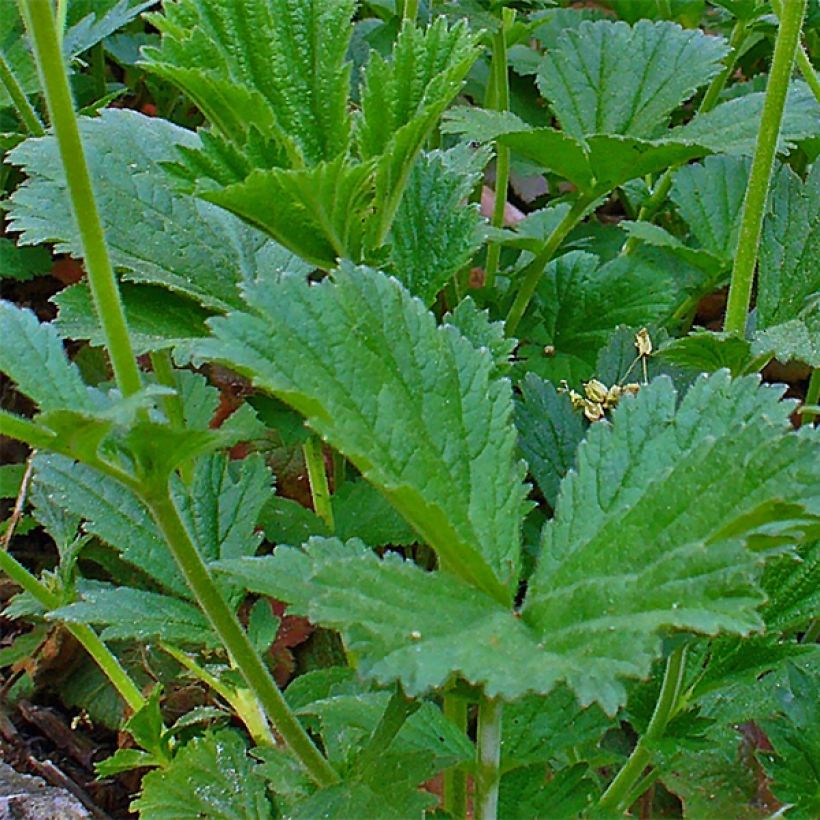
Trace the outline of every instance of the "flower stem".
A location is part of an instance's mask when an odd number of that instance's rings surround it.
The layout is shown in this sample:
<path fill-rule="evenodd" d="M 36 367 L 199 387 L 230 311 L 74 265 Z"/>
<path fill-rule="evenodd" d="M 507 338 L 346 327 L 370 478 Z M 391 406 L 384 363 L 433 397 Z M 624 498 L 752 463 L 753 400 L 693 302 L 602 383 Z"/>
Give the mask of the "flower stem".
<path fill-rule="evenodd" d="M 11 99 L 23 125 L 30 135 L 40 137 L 45 134 L 45 130 L 35 110 L 29 101 L 23 89 L 18 82 L 2 51 L 0 49 L 0 83 L 5 89 Z"/>
<path fill-rule="evenodd" d="M 88 276 L 96 311 L 101 323 L 118 388 L 124 396 L 129 396 L 141 389 L 141 379 L 128 334 L 125 318 L 94 196 L 66 74 L 52 6 L 49 0 L 20 0 L 21 9 L 32 39 L 40 77 L 60 151 L 73 211 L 80 234 Z"/>
<path fill-rule="evenodd" d="M 686 646 L 677 649 L 669 656 L 660 692 L 652 717 L 645 733 L 639 740 L 627 761 L 601 797 L 598 806 L 603 813 L 618 815 L 624 812 L 628 807 L 625 803 L 633 796 L 633 789 L 640 779 L 652 756 L 652 747 L 663 735 L 667 725 L 677 710 L 684 679 Z"/>
<path fill-rule="evenodd" d="M 483 694 L 479 705 L 477 746 L 478 758 L 476 785 L 475 812 L 476 820 L 493 820 L 497 819 L 500 776 L 500 758 L 503 702 L 499 699 L 489 698 Z"/>
<path fill-rule="evenodd" d="M 496 111 L 507 111 L 509 107 L 509 79 L 507 55 L 507 33 L 515 18 L 515 9 L 503 8 L 502 21 L 497 31 L 493 36 L 493 49 L 491 82 L 494 92 L 492 97 Z M 491 224 L 495 227 L 503 227 L 509 182 L 510 166 L 510 148 L 497 141 L 496 146 L 496 171 L 495 196 Z M 499 263 L 501 247 L 499 242 L 492 242 L 488 245 L 484 284 L 488 289 L 494 286 Z"/>
<path fill-rule="evenodd" d="M 456 820 L 463 820 L 467 815 L 467 777 L 465 772 L 457 767 L 452 767 L 444 772 L 444 809 Z M 463 698 L 450 693 L 444 695 L 443 704 L 444 716 L 461 731 L 466 734 L 467 728 L 467 701 Z"/>
<path fill-rule="evenodd" d="M 311 435 L 303 446 L 303 452 L 306 464 L 313 503 L 315 512 L 325 523 L 332 533 L 335 527 L 331 498 L 325 466 L 321 439 L 315 435 Z"/>
<path fill-rule="evenodd" d="M 587 210 L 596 198 L 590 195 L 585 195 L 576 200 L 566 215 L 549 236 L 543 248 L 521 272 L 521 285 L 506 318 L 505 328 L 507 335 L 511 336 L 515 334 L 519 323 L 525 312 L 534 294 L 545 267 L 567 235 L 584 216 Z"/>
<path fill-rule="evenodd" d="M 747 315 L 750 303 L 763 219 L 769 190 L 783 114 L 807 0 L 791 0 L 783 8 L 777 35 L 753 160 L 742 211 L 736 255 L 732 272 L 724 328 L 725 332 L 742 334 L 745 329 Z"/>
<path fill-rule="evenodd" d="M 143 493 L 143 498 L 197 601 L 214 628 L 246 683 L 258 699 L 276 729 L 316 783 L 323 788 L 338 781 L 338 775 L 327 760 L 318 750 L 287 704 L 264 662 L 258 655 L 241 625 L 219 590 L 189 535 L 167 490 Z"/>

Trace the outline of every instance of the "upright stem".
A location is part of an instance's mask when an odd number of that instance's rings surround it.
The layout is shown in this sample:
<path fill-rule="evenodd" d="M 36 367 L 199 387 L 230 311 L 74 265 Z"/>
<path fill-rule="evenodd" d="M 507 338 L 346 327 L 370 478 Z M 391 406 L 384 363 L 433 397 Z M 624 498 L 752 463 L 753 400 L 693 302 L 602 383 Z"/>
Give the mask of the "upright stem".
<path fill-rule="evenodd" d="M 162 404 L 171 426 L 177 428 L 184 428 L 184 411 L 181 399 L 179 395 L 179 388 L 171 360 L 170 353 L 166 350 L 150 352 L 150 361 L 155 378 L 160 385 L 171 388 L 175 391 L 174 395 L 163 396 Z"/>
<path fill-rule="evenodd" d="M 467 777 L 465 772 L 456 766 L 444 771 L 444 809 L 456 820 L 463 820 L 467 815 Z M 443 701 L 443 709 L 445 717 L 461 731 L 466 734 L 467 728 L 467 701 L 463 698 L 450 694 L 445 694 Z"/>
<path fill-rule="evenodd" d="M 475 802 L 475 820 L 493 820 L 497 818 L 500 775 L 500 758 L 503 704 L 501 700 L 482 696 L 479 706 L 477 747 L 478 759 Z"/>
<path fill-rule="evenodd" d="M 321 439 L 315 435 L 311 435 L 303 445 L 303 449 L 314 508 L 315 512 L 325 523 L 332 533 L 335 527 L 331 498 L 325 466 Z"/>
<path fill-rule="evenodd" d="M 705 113 L 711 110 L 717 104 L 720 94 L 733 70 L 747 31 L 747 21 L 739 19 L 735 22 L 729 41 L 730 50 L 725 62 L 723 70 L 711 81 L 698 108 L 698 113 Z M 649 198 L 640 209 L 637 217 L 637 221 L 649 221 L 665 201 L 672 186 L 674 175 L 681 164 L 677 163 L 668 168 L 657 182 Z M 634 236 L 627 239 L 621 252 L 623 256 L 630 254 L 640 245 L 638 239 Z"/>
<path fill-rule="evenodd" d="M 620 814 L 629 807 L 624 803 L 632 796 L 634 787 L 641 777 L 652 756 L 652 747 L 663 735 L 667 726 L 677 709 L 683 684 L 685 669 L 685 654 L 686 650 L 685 646 L 674 651 L 668 658 L 663 681 L 653 714 L 646 732 L 639 740 L 626 763 L 604 793 L 599 802 L 599 809 L 605 814 Z"/>
<path fill-rule="evenodd" d="M 44 90 L 52 123 L 56 134 L 74 214 L 81 238 L 86 268 L 97 314 L 100 320 L 118 387 L 125 397 L 135 393 L 141 388 L 141 379 L 128 334 L 126 323 L 96 204 L 65 70 L 52 7 L 50 0 L 20 0 L 24 18 L 31 34 L 40 77 Z"/>
<path fill-rule="evenodd" d="M 36 112 L 29 101 L 23 89 L 18 82 L 2 51 L 0 49 L 0 83 L 5 89 L 11 99 L 23 125 L 31 136 L 39 137 L 45 135 L 45 130 Z"/>
<path fill-rule="evenodd" d="M 505 328 L 507 335 L 513 336 L 534 294 L 545 267 L 566 236 L 584 216 L 587 210 L 595 200 L 594 196 L 588 195 L 579 197 L 559 224 L 548 238 L 543 248 L 521 272 L 521 285 L 506 318 Z"/>
<path fill-rule="evenodd" d="M 813 368 L 808 385 L 804 403 L 808 406 L 816 406 L 820 400 L 820 368 Z M 802 413 L 802 424 L 812 424 L 816 414 L 812 412 Z"/>
<path fill-rule="evenodd" d="M 406 721 L 421 705 L 420 701 L 407 697 L 398 683 L 381 718 L 372 733 L 358 759 L 356 765 L 358 771 L 364 772 L 375 763 L 378 759 L 388 748 Z"/>
<path fill-rule="evenodd" d="M 744 200 L 735 259 L 732 273 L 723 331 L 743 334 L 750 302 L 762 226 L 784 109 L 807 0 L 791 0 L 783 6 L 774 52 L 750 175 Z"/>
<path fill-rule="evenodd" d="M 88 625 L 64 623 L 65 629 L 74 636 L 97 664 L 132 711 L 136 712 L 146 704 L 140 690 L 117 659 L 94 631 Z M 0 548 L 0 569 L 14 582 L 35 598 L 45 609 L 50 610 L 58 608 L 62 603 L 59 597 L 51 591 L 11 555 Z"/>
<path fill-rule="evenodd" d="M 496 110 L 505 111 L 509 110 L 509 78 L 507 60 L 507 32 L 515 17 L 515 9 L 503 8 L 501 25 L 493 37 L 492 82 L 494 86 L 493 98 Z M 495 197 L 491 223 L 495 227 L 503 227 L 508 190 L 510 169 L 510 148 L 497 141 L 496 146 L 496 170 Z M 488 247 L 485 271 L 485 287 L 490 288 L 494 286 L 499 263 L 501 247 L 498 242 L 491 242 Z"/>
<path fill-rule="evenodd" d="M 338 775 L 318 750 L 287 704 L 265 664 L 257 653 L 234 613 L 223 597 L 190 537 L 167 491 L 145 494 L 143 498 L 162 533 L 173 556 L 200 606 L 214 628 L 246 683 L 262 705 L 277 730 L 315 782 L 323 788 L 338 781 Z"/>
<path fill-rule="evenodd" d="M 402 18 L 415 23 L 418 12 L 419 0 L 403 0 L 402 9 Z"/>
<path fill-rule="evenodd" d="M 799 43 L 796 58 L 797 65 L 807 83 L 810 87 L 817 101 L 820 102 L 820 81 L 808 55 L 801 42 Z M 781 0 L 772 0 L 772 6 L 775 13 L 778 17 L 782 17 L 782 4 Z"/>

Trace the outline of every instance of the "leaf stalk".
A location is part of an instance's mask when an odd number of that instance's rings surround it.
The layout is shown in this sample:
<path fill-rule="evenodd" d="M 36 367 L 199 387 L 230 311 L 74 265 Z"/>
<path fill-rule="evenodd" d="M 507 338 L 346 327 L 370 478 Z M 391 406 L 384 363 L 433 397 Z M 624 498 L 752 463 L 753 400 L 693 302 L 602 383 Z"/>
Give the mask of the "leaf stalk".
<path fill-rule="evenodd" d="M 311 435 L 303 446 L 303 450 L 314 509 L 316 513 L 325 523 L 332 533 L 335 529 L 335 525 L 331 498 L 324 459 L 322 441 L 317 435 Z"/>
<path fill-rule="evenodd" d="M 749 309 L 763 221 L 790 79 L 792 73 L 803 20 L 808 0 L 792 0 L 783 6 L 764 102 L 753 161 L 743 205 L 736 253 L 731 278 L 724 328 L 725 332 L 743 334 Z"/>
<path fill-rule="evenodd" d="M 14 74 L 1 49 L 0 51 L 0 82 L 5 89 L 11 99 L 23 125 L 31 136 L 40 137 L 45 135 L 45 130 L 40 119 Z"/>
<path fill-rule="evenodd" d="M 478 721 L 476 794 L 475 801 L 475 820 L 496 820 L 498 811 L 498 802 L 500 778 L 500 760 L 503 702 L 497 698 L 491 698 L 483 694 L 479 706 Z"/>

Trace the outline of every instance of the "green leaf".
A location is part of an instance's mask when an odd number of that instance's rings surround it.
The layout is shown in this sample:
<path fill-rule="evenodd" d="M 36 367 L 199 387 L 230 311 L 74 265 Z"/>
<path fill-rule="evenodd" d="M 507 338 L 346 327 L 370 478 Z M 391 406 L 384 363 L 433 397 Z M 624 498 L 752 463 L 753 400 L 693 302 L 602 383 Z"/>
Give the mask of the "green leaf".
<path fill-rule="evenodd" d="M 634 237 L 647 245 L 667 249 L 693 267 L 703 271 L 710 281 L 718 279 L 720 275 L 731 263 L 731 258 L 722 258 L 715 256 L 712 252 L 699 248 L 693 248 L 683 243 L 675 236 L 663 228 L 650 222 L 623 220 L 617 226 L 627 232 L 630 237 Z"/>
<path fill-rule="evenodd" d="M 214 339 L 198 343 L 200 355 L 218 360 L 251 377 L 258 386 L 282 399 L 306 416 L 310 426 L 353 462 L 439 555 L 442 566 L 508 602 L 518 574 L 520 510 L 524 492 L 521 466 L 514 462 L 515 432 L 511 422 L 512 401 L 509 383 L 493 377 L 490 353 L 478 351 L 451 326 L 436 327 L 433 316 L 396 281 L 369 269 L 343 266 L 331 280 L 314 286 L 290 278 L 274 292 L 267 284 L 247 287 L 247 299 L 255 314 L 236 314 L 213 320 Z"/>
<path fill-rule="evenodd" d="M 407 545 L 415 543 L 418 539 L 414 531 L 387 502 L 385 498 L 373 486 L 362 480 L 345 482 L 331 498 L 334 513 L 335 533 L 341 539 L 359 538 L 370 546 L 395 545 Z M 315 534 L 323 534 L 317 530 Z"/>
<path fill-rule="evenodd" d="M 326 269 L 334 268 L 340 257 L 361 261 L 363 249 L 365 222 L 373 206 L 374 186 L 372 163 L 354 163 L 343 155 L 330 162 L 321 162 L 309 168 L 285 169 L 255 169 L 244 180 L 217 190 L 204 190 L 200 196 L 242 217 L 315 266 Z M 277 208 L 269 208 L 270 201 L 277 201 Z"/>
<path fill-rule="evenodd" d="M 558 393 L 552 383 L 541 379 L 535 373 L 528 373 L 520 384 L 522 400 L 516 403 L 515 419 L 519 434 L 519 446 L 547 503 L 554 508 L 560 482 L 575 462 L 575 453 L 586 432 L 583 416 L 574 409 L 567 393 Z"/>
<path fill-rule="evenodd" d="M 275 544 L 283 544 L 296 545 L 303 543 L 313 536 L 327 536 L 331 534 L 325 522 L 310 509 L 293 500 L 279 496 L 274 496 L 268 500 L 261 512 L 260 523 L 264 530 L 266 539 Z"/>
<path fill-rule="evenodd" d="M 273 816 L 273 809 L 267 797 L 264 781 L 254 775 L 256 766 L 247 755 L 246 742 L 240 733 L 227 729 L 208 733 L 192 740 L 179 750 L 168 768 L 151 771 L 142 779 L 142 792 L 139 798 L 131 804 L 131 810 L 158 820 L 186 820 L 205 817 L 215 820 L 254 820 Z"/>
<path fill-rule="evenodd" d="M 125 312 L 132 345 L 135 355 L 182 345 L 190 339 L 207 335 L 205 320 L 213 313 L 204 309 L 191 299 L 157 286 L 122 283 L 119 289 Z M 105 338 L 95 312 L 90 289 L 86 283 L 80 283 L 59 291 L 52 300 L 59 310 L 56 326 L 62 336 L 71 339 L 86 339 L 96 346 L 105 345 Z"/>
<path fill-rule="evenodd" d="M 40 247 L 31 248 L 19 247 L 10 239 L 0 236 L 0 278 L 21 281 L 27 281 L 37 276 L 49 273 L 52 266 L 52 260 L 51 255 L 46 248 Z"/>
<path fill-rule="evenodd" d="M 0 346 L 0 370 L 14 382 L 19 390 L 33 400 L 43 412 L 68 408 L 79 410 L 92 410 L 92 399 L 77 367 L 68 360 L 59 337 L 51 324 L 39 322 L 33 311 L 20 308 L 9 302 L 0 300 L 0 336 L 4 343 Z"/>
<path fill-rule="evenodd" d="M 697 330 L 685 336 L 670 340 L 658 349 L 658 355 L 663 359 L 679 367 L 700 372 L 714 372 L 723 368 L 728 369 L 734 377 L 758 371 L 766 364 L 768 357 L 754 356 L 750 342 L 733 334 L 718 333 L 704 330 Z"/>
<path fill-rule="evenodd" d="M 776 754 L 760 753 L 759 757 L 768 775 L 773 778 L 772 791 L 779 800 L 792 806 L 786 812 L 787 817 L 811 819 L 820 812 L 820 704 L 820 677 L 816 665 L 807 665 L 803 668 L 792 663 L 788 670 L 789 691 L 781 693 L 782 718 L 763 721 L 763 726 Z"/>
<path fill-rule="evenodd" d="M 774 354 L 781 362 L 800 361 L 814 368 L 820 367 L 820 303 L 814 303 L 796 318 L 756 333 L 753 344 L 753 353 L 761 356 Z"/>
<path fill-rule="evenodd" d="M 759 280 L 757 303 L 758 328 L 768 329 L 800 317 L 811 300 L 820 301 L 820 164 L 816 163 L 805 184 L 785 165 L 775 177 L 772 194 L 773 207 L 767 217 L 760 247 Z"/>
<path fill-rule="evenodd" d="M 422 155 L 413 167 L 391 231 L 391 265 L 397 277 L 411 293 L 420 297 L 428 307 L 433 303 L 439 290 L 465 265 L 481 244 L 480 226 L 481 220 L 477 205 L 465 202 L 480 177 L 488 157 L 485 151 L 474 151 L 464 144 L 446 152 L 434 151 Z"/>
<path fill-rule="evenodd" d="M 756 143 L 764 97 L 764 92 L 756 92 L 724 102 L 708 112 L 698 114 L 688 123 L 669 132 L 670 139 L 696 142 L 717 153 L 738 154 L 752 157 Z M 793 81 L 789 90 L 779 136 L 778 149 L 780 153 L 789 153 L 798 141 L 816 136 L 820 107 L 809 87 L 801 81 Z"/>
<path fill-rule="evenodd" d="M 669 197 L 689 226 L 698 246 L 725 260 L 732 260 L 736 249 L 741 210 L 748 180 L 751 161 L 747 158 L 722 155 L 705 158 L 703 163 L 686 165 L 676 172 Z"/>
<path fill-rule="evenodd" d="M 557 46 L 544 56 L 538 76 L 540 90 L 550 103 L 565 132 L 581 141 L 590 134 L 616 134 L 646 139 L 656 138 L 665 127 L 670 113 L 721 70 L 721 60 L 729 50 L 723 38 L 706 35 L 699 30 L 685 30 L 672 23 L 640 21 L 632 28 L 620 21 L 583 22 L 575 29 L 566 29 L 558 40 Z"/>
<path fill-rule="evenodd" d="M 550 262 L 540 281 L 531 307 L 521 324 L 519 334 L 524 340 L 518 351 L 519 357 L 526 360 L 525 368 L 555 383 L 563 379 L 575 383 L 589 378 L 593 373 L 597 355 L 615 329 L 622 324 L 637 327 L 660 323 L 670 315 L 676 301 L 676 288 L 671 279 L 647 263 L 622 256 L 601 266 L 597 256 L 581 251 L 572 251 Z"/>
<path fill-rule="evenodd" d="M 763 586 L 768 595 L 768 600 L 761 611 L 770 629 L 779 632 L 791 632 L 806 626 L 814 618 L 820 617 L 820 541 L 815 541 L 800 547 L 795 555 L 786 555 L 768 563 L 763 578 Z"/>
<path fill-rule="evenodd" d="M 755 556 L 742 546 L 774 526 L 805 527 L 807 513 L 771 505 L 786 492 L 795 505 L 808 503 L 817 490 L 820 473 L 815 436 L 787 434 L 790 404 L 779 400 L 783 388 L 761 387 L 754 376 L 733 381 L 723 372 L 698 380 L 676 408 L 676 396 L 668 379 L 659 379 L 617 407 L 612 425 L 594 424 L 578 451 L 578 468 L 563 481 L 555 518 L 545 526 L 541 559 L 532 579 L 523 611 L 524 621 L 545 631 L 545 643 L 555 652 L 583 650 L 584 661 L 570 681 L 584 703 L 596 699 L 612 707 L 623 699 L 623 689 L 613 674 L 645 674 L 659 649 L 657 633 L 660 623 L 710 633 L 722 630 L 744 634 L 762 626 L 754 608 L 761 600 Z M 705 492 L 718 483 L 721 493 Z"/>
<path fill-rule="evenodd" d="M 200 142 L 193 133 L 159 118 L 149 118 L 132 111 L 106 110 L 96 119 L 80 119 L 80 129 L 113 264 L 125 270 L 125 279 L 162 285 L 217 310 L 242 304 L 236 287 L 269 267 L 273 242 L 220 208 L 179 195 L 162 165 L 176 159 L 178 146 L 196 147 Z M 9 161 L 23 168 L 29 178 L 12 195 L 9 228 L 22 233 L 20 241 L 26 244 L 56 243 L 56 251 L 82 258 L 80 237 L 73 218 L 56 141 L 52 136 L 27 140 L 9 154 Z"/>
<path fill-rule="evenodd" d="M 86 582 L 80 587 L 81 600 L 51 611 L 48 615 L 49 619 L 71 623 L 87 623 L 103 625 L 101 636 L 103 640 L 134 639 L 144 643 L 156 639 L 164 640 L 174 644 L 203 646 L 212 649 L 220 646 L 220 640 L 203 614 L 190 603 L 169 596 L 143 590 Z"/>
<path fill-rule="evenodd" d="M 0 499 L 15 499 L 19 492 L 26 468 L 26 464 L 4 464 L 0 466 Z"/>
<path fill-rule="evenodd" d="M 205 0 L 184 0 L 165 6 L 162 13 L 149 17 L 163 35 L 160 48 L 145 49 L 143 66 L 178 85 L 194 100 L 210 122 L 219 128 L 229 139 L 241 145 L 255 132 L 277 141 L 297 166 L 333 160 L 347 150 L 350 122 L 347 107 L 350 68 L 345 59 L 352 28 L 353 0 L 303 0 L 297 3 L 280 0 L 230 0 L 214 5 Z"/>
<path fill-rule="evenodd" d="M 443 322 L 453 326 L 479 350 L 489 350 L 498 373 L 504 373 L 509 370 L 512 355 L 517 345 L 516 340 L 505 336 L 503 322 L 490 320 L 489 312 L 478 308 L 472 298 L 468 296 L 460 301 L 454 310 L 444 315 Z"/>
<path fill-rule="evenodd" d="M 567 820 L 583 816 L 593 808 L 593 803 L 600 794 L 600 787 L 586 764 L 577 764 L 559 771 L 548 778 L 546 769 L 542 764 L 514 770 L 502 776 L 499 791 L 499 815 L 510 820 L 528 820 L 535 817 L 548 817 L 552 820 Z"/>
<path fill-rule="evenodd" d="M 78 2 L 74 0 L 68 4 L 67 22 L 68 26 L 63 36 L 62 44 L 64 55 L 73 56 L 83 53 L 128 23 L 153 4 L 150 0 L 102 0 L 102 2 Z"/>

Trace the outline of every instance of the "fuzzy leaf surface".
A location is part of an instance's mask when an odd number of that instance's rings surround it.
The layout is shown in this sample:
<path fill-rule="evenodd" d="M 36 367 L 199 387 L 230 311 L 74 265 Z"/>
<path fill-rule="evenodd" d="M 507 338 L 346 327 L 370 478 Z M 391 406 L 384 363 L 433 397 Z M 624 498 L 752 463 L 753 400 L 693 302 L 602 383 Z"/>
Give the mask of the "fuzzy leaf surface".
<path fill-rule="evenodd" d="M 671 112 L 720 71 L 722 59 L 728 51 L 726 41 L 719 37 L 708 37 L 700 30 L 684 30 L 674 23 L 642 21 L 631 27 L 622 22 L 605 21 L 583 22 L 577 28 L 564 30 L 555 47 L 544 56 L 538 76 L 540 90 L 549 101 L 565 132 L 581 140 L 592 134 L 615 134 L 650 139 L 658 136 Z"/>
<path fill-rule="evenodd" d="M 179 195 L 162 164 L 177 159 L 177 146 L 195 147 L 199 142 L 197 135 L 163 120 L 128 111 L 106 110 L 97 119 L 80 119 L 81 134 L 112 261 L 131 281 L 158 284 L 186 295 L 208 307 L 223 309 L 241 304 L 237 284 L 255 277 L 260 266 L 269 264 L 271 247 L 275 247 L 265 236 L 218 207 Z M 24 244 L 56 243 L 56 250 L 82 259 L 82 247 L 71 209 L 56 140 L 51 136 L 27 140 L 9 155 L 9 161 L 23 168 L 29 178 L 14 193 L 10 209 L 10 228 L 21 233 Z"/>
<path fill-rule="evenodd" d="M 514 461 L 515 433 L 511 420 L 512 400 L 509 383 L 494 376 L 490 353 L 478 351 L 451 326 L 436 327 L 434 317 L 395 280 L 369 269 L 344 266 L 333 278 L 315 286 L 289 278 L 274 292 L 264 283 L 247 287 L 246 295 L 253 313 L 235 313 L 212 321 L 215 338 L 198 344 L 200 355 L 225 362 L 305 415 L 310 426 L 351 460 L 438 553 L 444 567 L 508 602 L 511 584 L 517 582 L 520 512 L 523 494 L 521 466 Z"/>

